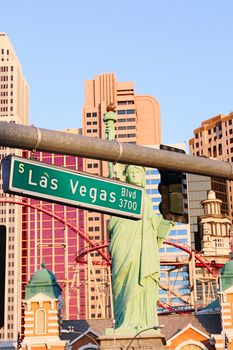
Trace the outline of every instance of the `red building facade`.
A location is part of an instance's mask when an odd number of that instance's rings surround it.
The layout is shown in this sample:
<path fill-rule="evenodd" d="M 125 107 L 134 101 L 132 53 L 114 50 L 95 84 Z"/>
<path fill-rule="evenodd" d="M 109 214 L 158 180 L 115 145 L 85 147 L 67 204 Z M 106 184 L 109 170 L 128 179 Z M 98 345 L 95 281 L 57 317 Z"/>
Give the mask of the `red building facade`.
<path fill-rule="evenodd" d="M 63 318 L 68 319 L 85 318 L 85 275 L 84 266 L 77 266 L 75 259 L 78 250 L 82 249 L 84 242 L 83 238 L 78 233 L 82 233 L 83 222 L 83 210 L 58 204 L 26 198 L 21 200 L 24 202 L 22 217 L 22 300 L 24 296 L 25 287 L 34 272 L 38 270 L 42 262 L 46 263 L 47 269 L 54 271 L 57 277 L 57 280 L 63 289 L 64 313 Z M 58 155 L 42 152 L 36 152 L 35 159 L 46 163 L 82 171 L 84 159 L 70 156 Z M 29 152 L 24 152 L 24 155 L 27 159 L 31 156 Z"/>

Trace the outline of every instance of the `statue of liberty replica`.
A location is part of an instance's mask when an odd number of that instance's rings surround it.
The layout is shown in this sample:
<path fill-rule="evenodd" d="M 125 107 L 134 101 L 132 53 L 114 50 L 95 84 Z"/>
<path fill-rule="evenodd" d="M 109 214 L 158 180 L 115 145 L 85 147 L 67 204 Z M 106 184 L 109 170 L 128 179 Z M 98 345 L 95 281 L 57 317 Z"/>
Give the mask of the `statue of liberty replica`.
<path fill-rule="evenodd" d="M 151 199 L 147 194 L 145 189 L 143 196 L 143 212 L 142 219 L 136 220 L 112 216 L 109 222 L 108 229 L 111 240 L 109 248 L 112 259 L 112 286 L 115 326 L 114 335 L 126 337 L 133 339 L 140 333 L 144 332 L 153 335 L 161 333 L 155 330 L 158 326 L 157 309 L 160 269 L 160 265 L 159 250 L 174 225 L 173 221 L 168 221 L 159 216 L 154 213 Z M 133 165 L 127 165 L 124 170 L 126 182 L 135 185 L 145 187 L 145 171 L 144 167 Z M 104 120 L 106 127 L 106 138 L 114 140 L 115 136 L 115 125 L 116 117 L 112 106 L 108 106 L 107 113 L 105 113 Z M 109 166 L 111 178 L 116 172 L 114 169 L 114 164 L 110 163 Z"/>

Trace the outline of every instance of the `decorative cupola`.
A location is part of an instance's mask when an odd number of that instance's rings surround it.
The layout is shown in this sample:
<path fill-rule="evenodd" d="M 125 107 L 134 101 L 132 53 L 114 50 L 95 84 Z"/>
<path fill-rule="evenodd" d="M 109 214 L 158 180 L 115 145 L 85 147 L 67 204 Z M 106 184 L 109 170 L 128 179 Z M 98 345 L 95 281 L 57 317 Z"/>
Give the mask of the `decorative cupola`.
<path fill-rule="evenodd" d="M 24 305 L 25 309 L 24 326 L 25 330 L 22 348 L 26 350 L 42 350 L 47 349 L 56 350 L 62 350 L 66 348 L 66 342 L 60 340 L 61 304 L 62 306 L 61 293 L 62 291 L 56 280 L 55 276 L 51 271 L 47 270 L 45 264 L 41 263 L 41 269 L 34 273 L 34 274 L 26 287 Z"/>
<path fill-rule="evenodd" d="M 216 198 L 216 193 L 212 190 L 208 192 L 208 196 L 206 200 L 202 201 L 202 203 L 204 210 L 204 215 L 199 217 L 199 221 L 202 234 L 202 254 L 210 259 L 220 263 L 225 263 L 229 258 L 230 245 L 230 240 L 231 220 L 228 216 L 221 214 L 221 209 L 222 201 Z"/>
<path fill-rule="evenodd" d="M 221 208 L 222 202 L 221 200 L 216 198 L 216 195 L 214 191 L 210 190 L 208 193 L 208 196 L 206 200 L 202 201 L 202 204 L 204 208 L 204 215 L 221 215 Z"/>

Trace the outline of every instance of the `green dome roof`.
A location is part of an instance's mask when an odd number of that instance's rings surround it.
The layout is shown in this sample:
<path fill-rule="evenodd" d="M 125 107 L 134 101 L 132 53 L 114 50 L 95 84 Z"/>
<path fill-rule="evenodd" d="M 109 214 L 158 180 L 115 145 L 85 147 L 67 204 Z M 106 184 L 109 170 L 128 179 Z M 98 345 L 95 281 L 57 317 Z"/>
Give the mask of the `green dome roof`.
<path fill-rule="evenodd" d="M 233 260 L 228 261 L 223 267 L 222 270 L 222 274 L 227 275 L 232 275 L 233 277 Z"/>
<path fill-rule="evenodd" d="M 50 271 L 44 268 L 41 269 L 35 272 L 31 279 L 30 283 L 37 284 L 37 283 L 41 284 L 46 283 L 46 284 L 50 284 L 54 282 L 56 282 L 56 278 L 54 274 Z"/>
<path fill-rule="evenodd" d="M 42 263 L 41 266 L 42 268 L 34 273 L 31 279 L 27 285 L 26 288 L 25 294 L 25 298 L 26 300 L 30 298 L 39 293 L 43 293 L 53 298 L 57 298 L 61 295 L 61 291 L 62 291 L 56 280 L 56 278 L 54 274 L 50 271 L 45 268 L 46 267 L 44 263 Z"/>
<path fill-rule="evenodd" d="M 224 290 L 229 288 L 229 287 L 233 286 L 233 260 L 230 260 L 224 265 L 221 271 L 222 288 L 223 292 Z"/>

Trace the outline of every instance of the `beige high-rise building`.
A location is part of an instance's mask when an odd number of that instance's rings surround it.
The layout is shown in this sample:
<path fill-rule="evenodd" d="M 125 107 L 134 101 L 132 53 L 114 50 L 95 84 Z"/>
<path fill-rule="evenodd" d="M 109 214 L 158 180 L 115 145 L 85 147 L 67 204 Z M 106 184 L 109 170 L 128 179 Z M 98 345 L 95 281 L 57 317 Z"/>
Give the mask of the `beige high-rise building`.
<path fill-rule="evenodd" d="M 0 248 L 1 263 L 0 304 L 0 340 L 16 340 L 20 325 L 21 291 L 21 274 L 20 265 L 21 239 L 22 212 L 21 207 L 10 203 L 4 203 L 4 200 L 13 200 L 13 196 L 6 195 L 1 192 L 0 197 L 1 202 L 0 207 L 0 237 L 2 244 Z M 0 35 L 0 120 L 12 123 L 28 124 L 29 102 L 29 91 L 27 83 L 23 77 L 22 70 L 19 60 L 9 39 L 6 34 L 1 32 Z M 2 147 L 0 150 L 0 160 L 6 155 L 11 153 L 20 154 L 21 151 Z M 2 174 L 0 174 L 0 188 L 2 188 Z"/>
<path fill-rule="evenodd" d="M 159 105 L 154 97 L 143 95 L 135 95 L 134 82 L 118 82 L 114 74 L 104 74 L 97 76 L 92 80 L 87 80 L 85 83 L 85 103 L 83 109 L 83 134 L 89 136 L 105 138 L 103 118 L 107 106 L 112 103 L 116 106 L 118 119 L 116 125 L 116 137 L 120 142 L 135 143 L 143 145 L 156 144 L 161 144 L 160 112 Z"/>
<path fill-rule="evenodd" d="M 229 113 L 231 114 L 225 115 L 221 114 L 203 121 L 200 126 L 194 130 L 194 137 L 189 140 L 190 154 L 198 156 L 204 156 L 215 159 L 228 162 L 233 162 L 233 113 Z M 226 193 L 226 180 L 218 178 L 211 178 L 211 190 L 215 191 L 216 195 L 218 199 L 222 200 L 222 212 L 229 215 L 233 218 L 233 188 L 232 181 L 227 181 L 227 196 Z"/>
<path fill-rule="evenodd" d="M 113 103 L 116 107 L 117 121 L 115 125 L 116 133 L 116 139 L 120 142 L 125 142 L 135 144 L 146 145 L 161 144 L 160 112 L 159 105 L 154 97 L 141 95 L 135 95 L 134 82 L 118 82 L 114 74 L 103 74 L 97 76 L 92 80 L 85 81 L 85 103 L 83 109 L 83 135 L 92 137 L 105 138 L 105 126 L 103 120 L 104 115 L 109 104 Z M 99 285 L 105 280 L 105 266 L 98 265 L 96 268 L 92 266 L 92 270 L 95 275 L 93 278 L 89 277 L 88 289 L 86 298 L 90 301 L 90 305 L 87 309 L 86 318 L 94 318 L 109 317 L 108 308 L 106 294 L 107 286 L 102 284 L 101 290 L 96 291 L 96 285 L 92 284 L 92 280 L 96 280 Z M 85 211 L 84 216 L 84 229 L 92 240 L 98 243 L 106 241 L 109 237 L 107 231 L 107 224 L 109 216 L 100 214 L 92 211 Z M 84 159 L 84 170 L 90 173 L 108 177 L 108 170 L 107 163 L 96 160 Z M 98 252 L 93 252 L 90 256 L 94 259 L 98 259 Z M 99 306 L 95 300 L 103 298 Z"/>

